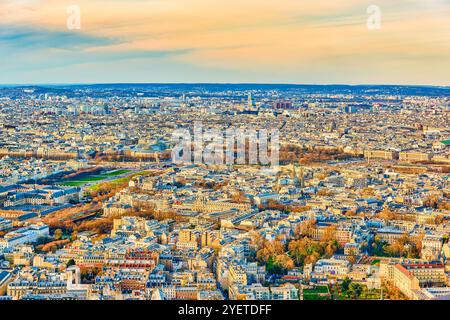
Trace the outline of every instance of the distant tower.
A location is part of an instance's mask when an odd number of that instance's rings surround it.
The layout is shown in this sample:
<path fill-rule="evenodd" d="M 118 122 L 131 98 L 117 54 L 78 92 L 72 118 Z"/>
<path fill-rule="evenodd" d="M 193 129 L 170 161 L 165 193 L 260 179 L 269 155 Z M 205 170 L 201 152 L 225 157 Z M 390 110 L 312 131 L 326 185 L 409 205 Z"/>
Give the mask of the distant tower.
<path fill-rule="evenodd" d="M 292 181 L 296 178 L 296 173 L 295 164 L 293 163 L 291 163 L 290 177 Z"/>
<path fill-rule="evenodd" d="M 248 107 L 251 108 L 254 106 L 254 102 L 253 100 L 252 93 L 249 93 L 248 98 Z"/>
<path fill-rule="evenodd" d="M 299 188 L 304 188 L 305 186 L 304 171 L 303 167 L 300 167 L 300 171 L 298 176 L 300 184 Z"/>
<path fill-rule="evenodd" d="M 298 177 L 296 171 L 295 164 L 293 163 L 291 164 L 290 177 L 290 183 L 294 185 L 296 188 L 299 184 L 299 182 Z"/>
<path fill-rule="evenodd" d="M 277 173 L 277 179 L 276 183 L 274 187 L 274 190 L 278 192 L 280 191 L 282 186 L 281 185 L 280 179 L 281 173 L 281 171 Z"/>
<path fill-rule="evenodd" d="M 290 178 L 293 183 L 295 187 L 300 188 L 304 188 L 305 185 L 304 180 L 304 171 L 302 167 L 300 167 L 300 170 L 298 174 L 297 174 L 295 165 L 292 162 L 292 168 L 290 171 Z"/>

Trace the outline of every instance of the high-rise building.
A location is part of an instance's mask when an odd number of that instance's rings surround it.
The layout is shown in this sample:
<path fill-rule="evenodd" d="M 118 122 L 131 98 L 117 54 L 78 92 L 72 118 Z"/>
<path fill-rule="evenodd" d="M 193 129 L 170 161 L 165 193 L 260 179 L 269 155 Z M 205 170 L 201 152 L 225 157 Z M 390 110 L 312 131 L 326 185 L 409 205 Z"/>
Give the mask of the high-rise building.
<path fill-rule="evenodd" d="M 252 93 L 249 93 L 248 98 L 248 107 L 251 108 L 255 106 L 253 105 L 255 105 L 253 100 Z"/>

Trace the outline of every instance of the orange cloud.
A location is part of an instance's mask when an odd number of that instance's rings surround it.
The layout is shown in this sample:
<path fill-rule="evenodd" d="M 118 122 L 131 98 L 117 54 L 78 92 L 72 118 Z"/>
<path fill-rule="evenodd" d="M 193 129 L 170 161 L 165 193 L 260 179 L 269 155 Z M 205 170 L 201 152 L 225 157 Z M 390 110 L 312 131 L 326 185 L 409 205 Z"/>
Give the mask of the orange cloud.
<path fill-rule="evenodd" d="M 93 46 L 84 50 L 113 52 L 193 49 L 187 53 L 172 58 L 178 62 L 220 69 L 255 70 L 262 68 L 268 71 L 287 72 L 322 72 L 332 69 L 342 71 L 339 64 L 376 70 L 388 65 L 387 75 L 399 72 L 411 73 L 410 68 L 431 74 L 434 69 L 439 75 L 442 70 L 450 71 L 450 4 L 443 0 L 377 0 L 382 12 L 382 30 L 371 31 L 366 28 L 366 8 L 373 2 L 362 0 L 328 1 L 306 0 L 227 0 L 74 0 L 69 2 L 58 0 L 5 0 L 0 5 L 0 11 L 6 13 L 2 23 L 11 24 L 24 24 L 65 31 L 67 15 L 66 6 L 70 4 L 79 4 L 82 14 L 82 32 L 93 36 L 118 38 L 123 41 L 105 46 Z"/>

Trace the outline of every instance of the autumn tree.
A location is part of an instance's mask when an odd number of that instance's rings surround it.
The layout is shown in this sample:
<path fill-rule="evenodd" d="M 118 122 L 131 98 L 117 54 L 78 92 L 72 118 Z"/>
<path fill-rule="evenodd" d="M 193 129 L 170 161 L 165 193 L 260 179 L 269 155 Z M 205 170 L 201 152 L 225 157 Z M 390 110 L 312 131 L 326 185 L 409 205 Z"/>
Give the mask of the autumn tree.
<path fill-rule="evenodd" d="M 272 210 L 285 211 L 287 208 L 287 206 L 280 203 L 272 199 L 269 199 L 265 204 L 261 204 L 259 207 L 260 210 Z"/>
<path fill-rule="evenodd" d="M 71 241 L 75 241 L 76 240 L 78 235 L 77 231 L 73 231 L 70 238 Z"/>
<path fill-rule="evenodd" d="M 375 192 L 373 188 L 372 188 L 367 187 L 362 189 L 360 194 L 361 194 L 362 197 L 368 198 L 373 197 L 375 196 Z"/>
<path fill-rule="evenodd" d="M 265 239 L 263 243 L 262 248 L 257 251 L 257 255 L 256 256 L 259 261 L 266 263 L 268 262 L 269 258 L 271 258 L 275 259 L 275 257 L 279 255 L 284 254 L 284 246 L 282 242 L 278 240 L 269 241 Z"/>
<path fill-rule="evenodd" d="M 442 215 L 437 215 L 435 218 L 434 224 L 435 223 L 437 225 L 438 225 L 442 224 L 445 220 L 445 217 Z"/>
<path fill-rule="evenodd" d="M 338 243 L 334 240 L 326 242 L 314 241 L 306 237 L 300 239 L 291 241 L 288 246 L 288 251 L 293 260 L 297 266 L 303 266 L 304 264 L 315 263 L 323 257 L 329 258 L 337 251 L 338 247 Z"/>
<path fill-rule="evenodd" d="M 331 241 L 336 240 L 336 230 L 337 230 L 336 226 L 328 226 L 325 230 L 322 239 L 322 241 L 327 242 Z"/>
<path fill-rule="evenodd" d="M 450 201 L 443 201 L 438 204 L 438 209 L 443 210 L 450 210 Z"/>
<path fill-rule="evenodd" d="M 389 255 L 395 257 L 416 258 L 420 258 L 421 246 L 421 236 L 416 237 L 412 237 L 405 233 L 399 238 L 393 241 L 393 243 L 386 247 L 386 251 Z"/>
<path fill-rule="evenodd" d="M 283 272 L 287 270 L 294 268 L 294 263 L 292 259 L 286 254 L 279 254 L 281 255 L 277 255 L 274 260 L 274 265 Z"/>
<path fill-rule="evenodd" d="M 92 220 L 86 221 L 84 221 L 79 225 L 76 228 L 76 230 L 81 232 L 84 231 L 92 231 L 99 234 L 109 234 L 112 229 L 113 225 L 113 221 L 112 218 L 101 218 Z"/>
<path fill-rule="evenodd" d="M 54 236 L 55 240 L 60 240 L 62 237 L 63 233 L 61 229 L 56 229 L 54 233 Z"/>
<path fill-rule="evenodd" d="M 351 256 L 347 256 L 347 260 L 350 264 L 354 265 L 356 262 L 356 256 L 354 255 L 349 255 Z"/>
<path fill-rule="evenodd" d="M 316 221 L 311 219 L 305 221 L 303 221 L 297 225 L 296 229 L 294 231 L 295 236 L 298 238 L 305 236 L 306 236 L 310 237 L 315 229 L 316 229 Z"/>
<path fill-rule="evenodd" d="M 249 200 L 243 191 L 239 190 L 235 192 L 234 192 L 231 197 L 232 202 L 237 203 L 244 203 L 249 202 Z"/>

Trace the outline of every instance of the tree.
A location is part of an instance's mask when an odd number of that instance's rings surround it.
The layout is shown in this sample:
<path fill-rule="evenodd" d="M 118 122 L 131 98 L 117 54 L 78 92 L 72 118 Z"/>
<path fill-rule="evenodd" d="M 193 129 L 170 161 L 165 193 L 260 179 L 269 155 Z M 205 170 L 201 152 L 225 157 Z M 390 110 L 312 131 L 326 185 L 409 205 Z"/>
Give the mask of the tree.
<path fill-rule="evenodd" d="M 270 256 L 267 260 L 266 267 L 268 273 L 273 273 L 275 268 L 274 264 L 274 260 L 273 257 Z"/>
<path fill-rule="evenodd" d="M 62 248 L 62 247 L 70 242 L 68 239 L 63 239 L 65 240 L 58 240 L 46 243 L 47 244 L 40 245 L 36 247 L 39 251 L 48 252 L 55 252 L 57 249 Z"/>
<path fill-rule="evenodd" d="M 61 229 L 56 229 L 54 233 L 54 236 L 55 240 L 60 240 L 62 237 L 63 233 Z"/>
<path fill-rule="evenodd" d="M 445 219 L 446 218 L 442 215 L 437 215 L 435 218 L 435 223 L 436 225 L 440 225 L 440 224 L 444 223 Z"/>
<path fill-rule="evenodd" d="M 450 210 L 450 201 L 443 201 L 438 204 L 438 208 L 442 210 Z M 450 196 L 450 194 L 448 194 L 447 197 L 448 199 Z"/>
<path fill-rule="evenodd" d="M 351 255 L 347 257 L 347 261 L 353 265 L 356 263 L 356 257 L 355 255 Z"/>
<path fill-rule="evenodd" d="M 320 258 L 325 257 L 329 258 L 337 251 L 339 246 L 336 240 L 332 240 L 327 242 L 321 241 L 320 242 L 312 240 L 306 237 L 300 239 L 291 241 L 288 246 L 289 253 L 292 258 L 297 266 L 301 266 L 307 263 L 316 263 Z"/>
<path fill-rule="evenodd" d="M 326 228 L 323 236 L 322 241 L 327 242 L 331 241 L 336 240 L 336 226 L 330 226 Z"/>
<path fill-rule="evenodd" d="M 305 258 L 305 264 L 314 264 L 320 259 L 321 255 L 319 252 L 315 251 L 313 252 Z"/>
<path fill-rule="evenodd" d="M 331 193 L 327 188 L 323 188 L 321 189 L 317 192 L 318 197 L 319 196 L 322 196 L 323 197 L 331 195 Z"/>
<path fill-rule="evenodd" d="M 112 218 L 100 218 L 98 219 L 84 221 L 75 229 L 78 231 L 85 231 L 90 230 L 96 233 L 101 234 L 109 234 L 112 229 L 113 225 L 113 221 Z"/>
<path fill-rule="evenodd" d="M 257 250 L 259 250 L 264 247 L 265 238 L 260 234 L 262 233 L 257 232 L 253 232 L 252 237 L 252 241 L 256 246 Z"/>
<path fill-rule="evenodd" d="M 259 207 L 260 210 L 272 210 L 285 211 L 287 208 L 287 206 L 280 203 L 272 199 L 269 199 L 266 204 L 261 204 Z"/>
<path fill-rule="evenodd" d="M 371 188 L 366 187 L 361 190 L 361 196 L 366 198 L 373 197 L 375 194 L 374 190 L 375 189 Z"/>
<path fill-rule="evenodd" d="M 294 232 L 296 237 L 301 238 L 299 237 L 306 236 L 311 236 L 313 232 L 316 228 L 316 221 L 314 220 L 307 220 L 298 224 Z"/>
<path fill-rule="evenodd" d="M 387 246 L 385 250 L 388 255 L 396 257 L 415 258 L 419 258 L 421 249 L 421 242 L 423 235 L 416 237 L 411 237 L 406 233 L 399 238 L 394 241 L 391 245 Z"/>
<path fill-rule="evenodd" d="M 100 275 L 102 272 L 101 268 L 95 267 L 94 268 L 90 268 L 84 269 L 81 271 L 81 279 L 83 283 L 87 283 L 90 284 L 94 282 L 97 275 Z"/>
<path fill-rule="evenodd" d="M 353 299 L 356 299 L 360 297 L 363 291 L 363 289 L 361 285 L 356 283 L 350 283 L 349 287 L 348 292 L 349 297 Z"/>
<path fill-rule="evenodd" d="M 73 231 L 71 235 L 71 241 L 75 241 L 77 238 L 77 231 Z"/>
<path fill-rule="evenodd" d="M 76 263 L 74 259 L 70 259 L 67 263 L 67 268 L 71 266 L 76 265 Z"/>
<path fill-rule="evenodd" d="M 271 257 L 272 258 L 273 258 L 284 253 L 284 246 L 282 242 L 278 240 L 271 241 L 267 241 L 265 238 L 261 249 L 257 251 L 257 259 L 262 262 L 267 263 Z"/>
<path fill-rule="evenodd" d="M 289 270 L 293 268 L 294 268 L 294 263 L 292 259 L 286 254 L 280 254 L 282 255 L 277 255 L 274 261 L 274 266 L 275 264 L 276 268 L 282 272 L 286 271 L 284 270 Z"/>
<path fill-rule="evenodd" d="M 245 203 L 249 201 L 249 200 L 246 196 L 244 192 L 240 190 L 239 190 L 235 192 L 234 192 L 231 197 L 232 202 L 237 203 Z"/>
<path fill-rule="evenodd" d="M 308 238 L 303 238 L 303 239 L 291 241 L 288 246 L 289 252 L 289 253 L 293 258 L 295 262 L 296 265 L 299 266 L 303 265 L 305 257 L 306 257 L 306 245 L 309 240 Z"/>
<path fill-rule="evenodd" d="M 312 208 L 309 206 L 302 206 L 296 205 L 298 206 L 291 206 L 288 208 L 290 212 L 299 212 L 299 213 L 308 211 Z"/>
<path fill-rule="evenodd" d="M 328 242 L 325 249 L 325 256 L 328 258 L 332 257 L 339 248 L 339 244 L 338 244 L 337 240 L 330 240 L 332 241 L 328 241 Z"/>
<path fill-rule="evenodd" d="M 341 288 L 344 294 L 346 294 L 349 289 L 349 287 L 352 282 L 347 276 L 343 281 L 341 285 Z"/>

